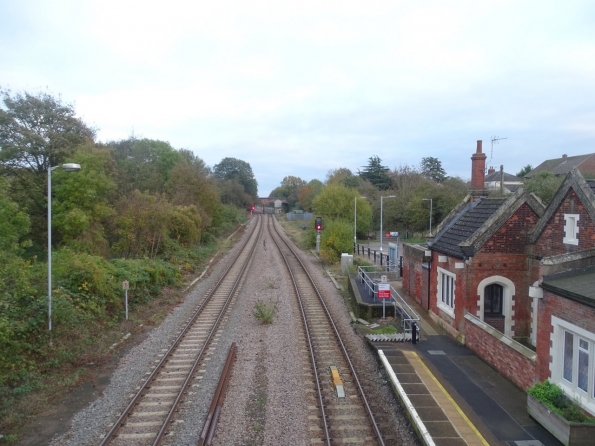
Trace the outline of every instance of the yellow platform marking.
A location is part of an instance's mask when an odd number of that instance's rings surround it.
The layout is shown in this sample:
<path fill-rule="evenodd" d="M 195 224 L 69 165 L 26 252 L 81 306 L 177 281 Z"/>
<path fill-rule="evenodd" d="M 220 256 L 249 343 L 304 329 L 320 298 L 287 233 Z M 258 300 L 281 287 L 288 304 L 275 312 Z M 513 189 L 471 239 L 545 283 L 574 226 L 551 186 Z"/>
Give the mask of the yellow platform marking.
<path fill-rule="evenodd" d="M 484 446 L 489 446 L 489 444 L 483 437 L 472 422 L 469 419 L 458 405 L 425 364 L 419 357 L 419 356 L 416 352 L 408 351 L 403 352 L 408 359 L 417 361 L 421 366 L 427 374 L 434 382 L 465 422 L 479 440 Z"/>

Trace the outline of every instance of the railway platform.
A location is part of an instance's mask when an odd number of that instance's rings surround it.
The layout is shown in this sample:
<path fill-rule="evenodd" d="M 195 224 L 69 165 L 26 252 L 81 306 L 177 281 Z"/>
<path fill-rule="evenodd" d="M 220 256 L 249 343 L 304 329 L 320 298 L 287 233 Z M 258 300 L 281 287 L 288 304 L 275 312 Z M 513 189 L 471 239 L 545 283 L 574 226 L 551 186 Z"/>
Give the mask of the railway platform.
<path fill-rule="evenodd" d="M 444 333 L 415 301 L 404 293 L 400 281 L 390 283 L 420 316 L 421 340 L 414 344 L 407 342 L 369 342 L 377 352 L 392 382 L 393 389 L 406 411 L 423 444 L 442 446 L 476 445 L 523 446 L 560 446 L 560 442 L 529 416 L 526 409 L 526 394 L 507 380 L 468 349 Z"/>

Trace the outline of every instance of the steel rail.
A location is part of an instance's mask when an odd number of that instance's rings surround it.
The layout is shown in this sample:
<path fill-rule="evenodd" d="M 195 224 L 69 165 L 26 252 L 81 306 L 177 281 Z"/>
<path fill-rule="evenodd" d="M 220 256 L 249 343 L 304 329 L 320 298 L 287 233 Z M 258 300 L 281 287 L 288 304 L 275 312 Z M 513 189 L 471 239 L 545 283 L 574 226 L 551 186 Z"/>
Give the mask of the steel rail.
<path fill-rule="evenodd" d="M 271 238 L 279 250 L 291 277 L 294 288 L 298 297 L 298 303 L 300 307 L 304 329 L 306 333 L 306 338 L 308 343 L 311 363 L 315 373 L 316 384 L 318 397 L 326 442 L 327 446 L 331 446 L 331 441 L 328 423 L 326 413 L 324 407 L 324 403 L 320 379 L 319 375 L 317 372 L 317 361 L 314 352 L 314 348 L 307 321 L 307 317 L 301 300 L 298 286 L 292 270 L 276 239 L 272 235 L 270 228 L 271 217 L 269 216 L 267 220 L 267 228 L 271 234 Z M 273 227 L 279 238 L 281 238 L 273 222 Z"/>
<path fill-rule="evenodd" d="M 226 362 L 224 367 L 216 390 L 211 403 L 205 424 L 199 439 L 198 446 L 211 445 L 215 430 L 217 425 L 219 412 L 223 404 L 231 375 L 232 368 L 236 358 L 237 348 L 236 342 L 233 342 L 230 348 Z"/>
<path fill-rule="evenodd" d="M 237 258 L 225 270 L 211 290 L 203 300 L 188 322 L 148 377 L 109 431 L 102 440 L 99 446 L 105 446 L 111 442 L 121 427 L 126 424 L 126 421 L 139 401 L 146 393 L 152 382 L 172 355 L 211 299 L 220 287 L 232 269 L 236 264 Z M 211 340 L 236 290 L 239 283 L 243 277 L 247 267 L 250 262 L 258 242 L 254 242 L 244 264 L 242 267 L 221 311 L 207 337 L 187 377 L 179 394 L 174 403 L 176 410 L 194 374 L 195 370 Z M 163 425 L 158 434 L 153 445 L 158 445 L 166 431 L 173 416 L 175 410 L 170 410 Z M 241 253 L 245 249 L 253 238 L 257 228 L 262 232 L 262 225 L 259 218 L 259 225 L 253 229 L 251 234 L 241 248 Z"/>
<path fill-rule="evenodd" d="M 357 374 L 354 366 L 350 358 L 339 331 L 322 296 L 309 272 L 295 251 L 279 233 L 274 223 L 272 226 L 279 237 L 301 266 L 305 274 L 308 278 L 325 312 L 327 318 L 335 333 L 337 341 L 338 341 L 345 359 L 349 367 L 361 397 L 365 406 L 368 417 L 373 427 L 378 440 L 382 446 L 385 445 L 380 431 L 377 424 L 369 403 L 366 398 L 365 393 Z M 291 273 L 293 281 L 293 273 Z"/>

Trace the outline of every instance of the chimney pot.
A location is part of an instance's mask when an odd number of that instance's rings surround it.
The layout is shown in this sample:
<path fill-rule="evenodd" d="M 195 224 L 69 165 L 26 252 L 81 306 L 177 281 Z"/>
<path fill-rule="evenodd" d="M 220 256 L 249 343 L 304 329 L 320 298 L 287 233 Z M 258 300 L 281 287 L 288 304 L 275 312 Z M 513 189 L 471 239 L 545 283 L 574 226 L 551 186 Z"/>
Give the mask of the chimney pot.
<path fill-rule="evenodd" d="M 477 146 L 476 153 L 482 153 L 482 140 L 477 140 Z"/>

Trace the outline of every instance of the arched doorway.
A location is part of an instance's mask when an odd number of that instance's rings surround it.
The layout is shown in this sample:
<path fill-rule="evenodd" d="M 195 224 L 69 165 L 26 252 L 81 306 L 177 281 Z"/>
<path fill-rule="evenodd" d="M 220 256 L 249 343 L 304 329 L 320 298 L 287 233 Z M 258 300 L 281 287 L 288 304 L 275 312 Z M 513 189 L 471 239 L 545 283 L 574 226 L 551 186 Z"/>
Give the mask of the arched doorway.
<path fill-rule="evenodd" d="M 503 333 L 505 333 L 505 318 L 503 312 L 503 299 L 504 287 L 498 283 L 494 283 L 487 285 L 484 289 L 484 299 L 483 320 L 491 326 Z"/>
<path fill-rule="evenodd" d="M 513 296 L 515 296 L 515 284 L 510 280 L 501 276 L 492 276 L 481 281 L 478 286 L 477 291 L 479 298 L 478 304 L 479 310 L 476 316 L 483 321 L 493 327 L 507 336 L 512 338 L 514 334 L 513 328 L 514 322 L 512 318 Z"/>

